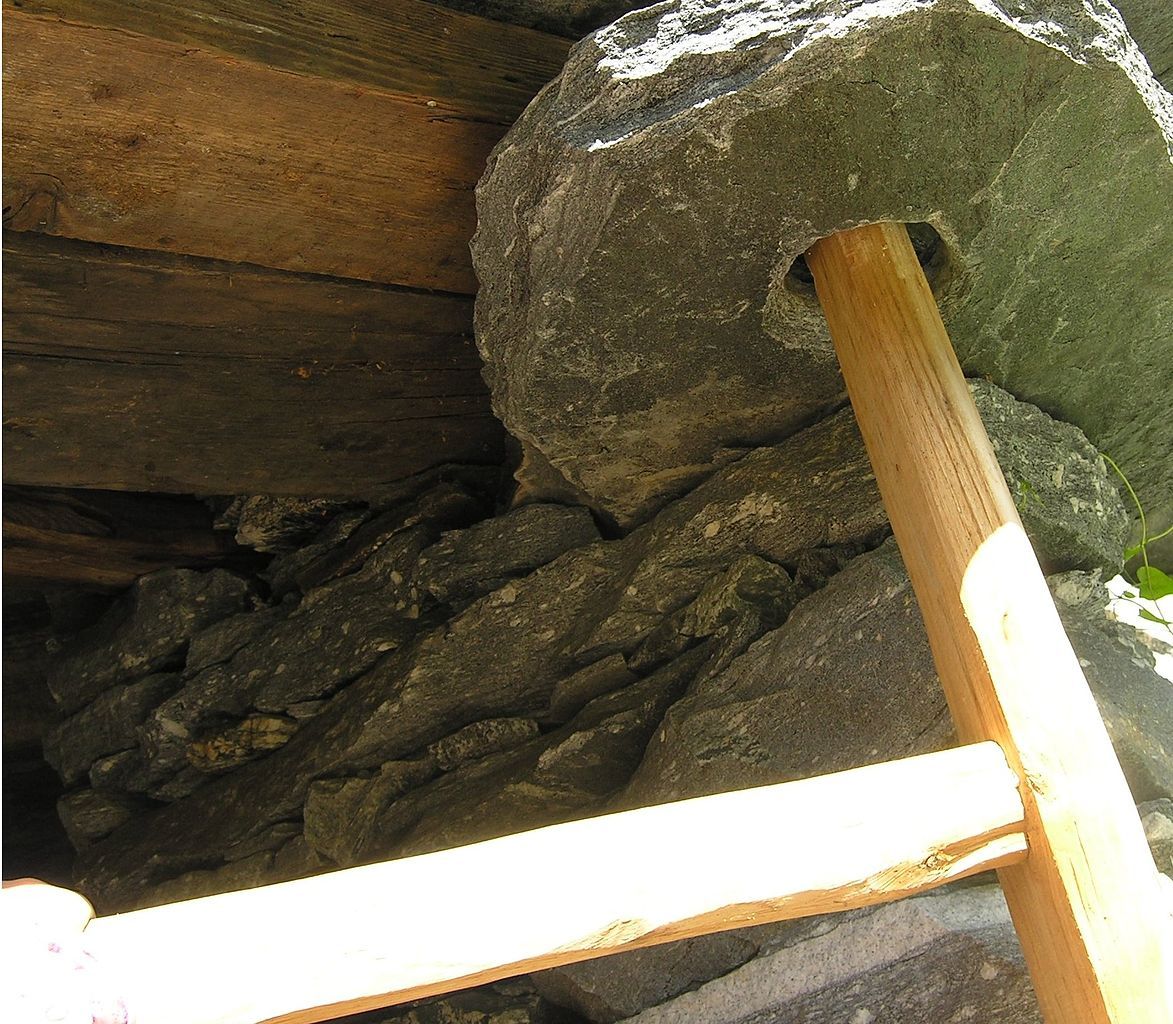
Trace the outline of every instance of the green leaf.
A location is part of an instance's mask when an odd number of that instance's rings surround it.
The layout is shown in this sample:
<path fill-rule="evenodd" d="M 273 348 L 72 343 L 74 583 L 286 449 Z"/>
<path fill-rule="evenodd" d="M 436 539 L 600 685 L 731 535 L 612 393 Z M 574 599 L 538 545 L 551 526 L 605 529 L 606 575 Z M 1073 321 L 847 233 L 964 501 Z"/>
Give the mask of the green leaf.
<path fill-rule="evenodd" d="M 1142 566 L 1136 571 L 1140 585 L 1140 597 L 1149 600 L 1157 600 L 1166 596 L 1173 595 L 1173 578 L 1153 566 Z"/>
<path fill-rule="evenodd" d="M 1138 556 L 1146 545 L 1142 544 L 1136 544 L 1125 549 L 1123 553 L 1123 560 L 1127 562 Z"/>
<path fill-rule="evenodd" d="M 1146 620 L 1169 627 L 1173 625 L 1170 621 L 1162 618 L 1146 609 L 1141 608 L 1139 612 L 1140 617 Z"/>
<path fill-rule="evenodd" d="M 1032 484 L 1028 481 L 1024 479 L 1018 479 L 1017 486 L 1024 506 L 1029 504 L 1033 500 L 1040 500 Z"/>
<path fill-rule="evenodd" d="M 1126 599 L 1135 600 L 1139 595 L 1135 591 L 1127 590 L 1126 591 L 1122 591 L 1121 596 Z"/>

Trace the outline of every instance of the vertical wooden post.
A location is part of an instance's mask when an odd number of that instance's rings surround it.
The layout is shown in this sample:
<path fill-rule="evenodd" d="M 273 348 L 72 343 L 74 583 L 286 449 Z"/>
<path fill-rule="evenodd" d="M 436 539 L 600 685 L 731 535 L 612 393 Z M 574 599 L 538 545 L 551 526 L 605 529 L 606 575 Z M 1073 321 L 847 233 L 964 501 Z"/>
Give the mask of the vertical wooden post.
<path fill-rule="evenodd" d="M 1052 1024 L 1166 1024 L 1173 1020 L 1173 965 L 1170 961 L 1167 908 L 1163 908 L 1158 878 L 1129 793 L 1089 688 L 1065 634 L 903 224 L 876 224 L 840 233 L 817 242 L 807 256 L 881 493 L 917 595 L 940 677 L 962 742 L 997 740 L 1021 778 L 1029 853 L 1024 861 L 999 873 L 1046 1021 Z"/>

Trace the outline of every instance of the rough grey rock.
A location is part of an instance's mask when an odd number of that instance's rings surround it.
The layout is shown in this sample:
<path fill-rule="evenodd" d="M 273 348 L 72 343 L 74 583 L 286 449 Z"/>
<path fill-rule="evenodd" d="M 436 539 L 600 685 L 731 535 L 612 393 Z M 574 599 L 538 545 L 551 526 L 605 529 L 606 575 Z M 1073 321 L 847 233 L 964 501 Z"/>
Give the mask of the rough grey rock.
<path fill-rule="evenodd" d="M 150 772 L 145 756 L 140 748 L 134 748 L 103 757 L 94 762 L 90 769 L 89 778 L 94 789 L 110 793 L 145 793 L 150 784 Z"/>
<path fill-rule="evenodd" d="M 303 831 L 299 822 L 279 822 L 262 833 L 227 848 L 225 852 L 225 858 L 229 863 L 246 859 L 258 853 L 270 851 L 277 852 L 286 850 L 296 841 L 301 841 Z"/>
<path fill-rule="evenodd" d="M 264 575 L 274 596 L 281 599 L 292 592 L 306 592 L 314 585 L 336 575 L 336 564 L 340 559 L 340 552 L 355 532 L 374 517 L 375 513 L 365 507 L 345 509 L 334 517 L 312 541 L 292 551 L 284 553 L 273 559 Z"/>
<path fill-rule="evenodd" d="M 268 553 L 281 552 L 294 550 L 321 530 L 324 524 L 346 506 L 345 502 L 327 499 L 277 496 L 240 496 L 235 499 L 224 512 L 218 516 L 215 524 L 218 529 L 234 529 L 237 543 Z"/>
<path fill-rule="evenodd" d="M 910 584 L 893 541 L 878 549 L 858 558 L 823 589 L 802 601 L 784 625 L 763 637 L 724 671 L 695 683 L 687 696 L 669 711 L 620 803 L 635 806 L 805 777 L 942 748 L 953 733 Z M 1072 571 L 1049 580 L 1060 614 L 1095 697 L 1136 800 L 1173 795 L 1173 749 L 1173 686 L 1155 673 L 1151 654 L 1135 639 L 1134 632 L 1106 617 L 1107 595 L 1096 576 Z M 834 741 L 826 734 L 834 722 Z"/>
<path fill-rule="evenodd" d="M 269 771 L 281 775 L 280 765 L 290 765 L 278 788 L 275 781 L 240 783 L 226 803 L 274 801 L 267 814 L 287 813 L 296 780 L 361 769 L 410 755 L 449 732 L 480 719 L 527 712 L 537 717 L 546 710 L 554 687 L 584 665 L 634 648 L 668 615 L 689 603 L 712 577 L 749 552 L 767 561 L 794 562 L 808 549 L 848 544 L 884 531 L 884 518 L 851 417 L 843 413 L 779 450 L 752 454 L 673 506 L 657 522 L 621 541 L 579 548 L 494 592 L 402 652 L 397 652 L 340 696 L 276 757 Z M 489 814 L 474 804 L 473 813 Z M 776 500 L 774 493 L 795 496 Z M 253 811 L 247 825 L 259 819 Z"/>
<path fill-rule="evenodd" d="M 822 589 L 803 601 L 783 626 L 766 635 L 721 673 L 696 685 L 669 711 L 622 800 L 623 806 L 637 806 L 807 777 L 942 748 L 952 736 L 952 726 L 924 635 L 919 609 L 895 544 L 890 540 L 877 550 L 859 557 Z"/>
<path fill-rule="evenodd" d="M 48 670 L 48 685 L 62 712 L 74 713 L 110 686 L 182 664 L 183 655 L 192 637 L 215 622 L 243 609 L 249 605 L 250 587 L 243 579 L 221 569 L 204 573 L 183 569 L 156 572 L 139 578 L 122 601 L 109 610 L 95 626 L 81 634 Z"/>
<path fill-rule="evenodd" d="M 155 800 L 170 801 L 188 795 L 201 785 L 207 776 L 190 766 L 183 767 L 177 774 L 172 770 L 165 772 L 157 770 L 140 746 L 100 758 L 89 769 L 89 780 L 94 789 L 109 794 L 131 794 L 148 796 Z"/>
<path fill-rule="evenodd" d="M 422 475 L 388 497 L 390 509 L 342 509 L 313 543 L 274 562 L 269 579 L 284 586 L 285 604 L 221 621 L 192 640 L 182 689 L 152 712 L 142 731 L 145 765 L 125 760 L 116 767 L 138 790 L 172 799 L 190 794 L 203 780 L 188 767 L 217 774 L 283 745 L 301 722 L 319 713 L 329 697 L 436 620 L 421 608 L 427 599 L 410 580 L 423 549 L 432 544 L 442 528 L 465 522 L 484 512 L 484 502 L 458 479 L 450 481 L 434 473 Z M 340 504 L 293 500 L 251 501 L 244 503 L 243 518 L 252 510 L 285 529 L 291 518 L 298 532 Z M 292 593 L 303 586 L 307 592 L 299 602 Z"/>
<path fill-rule="evenodd" d="M 463 530 L 450 532 L 420 556 L 415 576 L 418 587 L 441 602 L 460 605 L 497 589 L 513 578 L 524 575 L 572 549 L 599 540 L 599 533 L 587 509 L 545 504 L 531 504 Z"/>
<path fill-rule="evenodd" d="M 523 746 L 455 770 L 387 805 L 375 821 L 365 845 L 356 852 L 360 861 L 419 854 L 483 840 L 597 813 L 603 802 L 629 779 L 658 721 L 711 652 L 699 647 L 665 668 L 623 690 L 596 699 L 566 725 Z"/>
<path fill-rule="evenodd" d="M 537 991 L 557 1005 L 572 1009 L 590 1021 L 607 1024 L 629 1017 L 648 1007 L 657 1005 L 739 966 L 757 954 L 761 946 L 745 934 L 735 931 L 671 943 L 537 973 L 531 976 Z"/>
<path fill-rule="evenodd" d="M 119 794 L 102 793 L 87 788 L 70 793 L 60 798 L 57 804 L 57 812 L 68 837 L 75 849 L 81 849 L 111 833 L 142 810 L 140 803 Z"/>
<path fill-rule="evenodd" d="M 738 558 L 725 572 L 711 578 L 692 602 L 661 622 L 643 641 L 630 657 L 628 664 L 637 671 L 643 671 L 671 660 L 703 638 L 717 635 L 725 638 L 724 657 L 734 657 L 762 633 L 783 622 L 799 599 L 799 591 L 787 570 L 754 555 L 745 555 Z"/>
<path fill-rule="evenodd" d="M 514 980 L 509 982 L 479 988 L 447 996 L 442 999 L 423 1002 L 385 1017 L 380 1016 L 377 1022 L 372 1018 L 369 1024 L 575 1024 L 563 1010 L 549 1004 L 523 982 Z"/>
<path fill-rule="evenodd" d="M 220 730 L 205 735 L 188 746 L 187 759 L 189 764 L 200 771 L 208 773 L 223 773 L 259 757 L 284 745 L 297 730 L 297 722 L 291 718 L 277 715 L 251 714 L 239 722 Z"/>
<path fill-rule="evenodd" d="M 313 590 L 290 614 L 269 620 L 267 629 L 245 642 L 223 662 L 211 666 L 186 680 L 182 688 L 153 711 L 143 728 L 143 742 L 156 778 L 195 762 L 211 765 L 195 746 L 225 734 L 254 712 L 283 715 L 289 707 L 329 696 L 371 668 L 382 657 L 408 640 L 423 626 L 419 596 L 406 575 L 433 535 L 426 527 L 416 526 L 386 537 L 358 571 Z"/>
<path fill-rule="evenodd" d="M 825 0 L 802 5 L 769 0 L 673 0 L 630 14 L 574 46 L 561 77 L 541 92 L 494 153 L 478 190 L 477 333 L 497 414 L 525 448 L 529 492 L 542 494 L 541 466 L 561 475 L 589 504 L 631 526 L 713 470 L 729 445 L 761 444 L 788 435 L 841 399 L 843 387 L 820 310 L 811 293 L 787 271 L 814 240 L 846 227 L 882 219 L 930 223 L 943 241 L 936 281 L 939 303 L 964 367 L 1079 427 L 1120 462 L 1138 489 L 1162 497 L 1173 492 L 1173 422 L 1165 408 L 1173 376 L 1165 348 L 1173 327 L 1173 237 L 1166 214 L 1173 188 L 1167 136 L 1173 136 L 1173 100 L 1157 85 L 1117 14 L 1104 0 L 1036 0 L 1032 2 Z"/>
<path fill-rule="evenodd" d="M 277 849 L 271 848 L 270 843 L 275 842 L 284 834 L 284 826 L 280 825 L 266 830 L 258 841 L 256 851 L 238 858 L 229 857 L 226 862 L 211 868 L 196 868 L 167 879 L 140 895 L 139 904 L 145 907 L 177 902 L 289 880 L 329 870 L 332 866 L 309 848 L 302 836 L 296 835 Z"/>
<path fill-rule="evenodd" d="M 435 777 L 439 770 L 430 758 L 411 761 L 389 761 L 371 775 L 324 779 L 311 783 L 307 792 L 303 812 L 305 838 L 310 847 L 337 865 L 354 864 L 360 860 L 360 852 L 371 843 L 374 826 L 385 809 L 401 796 Z"/>
<path fill-rule="evenodd" d="M 555 684 L 549 702 L 549 715 L 552 720 L 559 723 L 566 721 L 594 698 L 614 691 L 633 683 L 638 677 L 627 668 L 626 661 L 621 654 L 613 654 L 587 666 Z"/>
<path fill-rule="evenodd" d="M 1138 802 L 1173 796 L 1173 683 L 1155 673 L 1153 653 L 1139 640 L 1135 628 L 1112 620 L 1107 612 L 1108 595 L 1096 576 L 1071 571 L 1048 580 L 1056 606 L 1092 690 L 1134 798 Z"/>
<path fill-rule="evenodd" d="M 517 715 L 543 706 L 555 679 L 567 673 L 569 658 L 549 642 L 555 635 L 569 635 L 595 587 L 609 579 L 598 544 L 563 556 L 570 564 L 559 568 L 556 562 L 482 600 L 451 622 L 390 654 L 372 670 L 339 693 L 321 713 L 307 721 L 288 744 L 268 756 L 209 783 L 182 802 L 141 817 L 120 830 L 117 843 L 95 844 L 78 868 L 88 892 L 111 907 L 142 899 L 144 887 L 191 868 L 213 864 L 227 843 L 241 840 L 275 822 L 300 815 L 308 784 L 318 779 L 352 774 L 412 755 L 450 732 L 484 718 Z M 576 601 L 557 600 L 577 580 Z"/>
<path fill-rule="evenodd" d="M 520 745 L 537 736 L 540 730 L 537 722 L 530 718 L 492 718 L 476 722 L 428 746 L 427 753 L 442 771 L 450 771 L 460 766 Z"/>
<path fill-rule="evenodd" d="M 45 736 L 44 757 L 67 785 L 72 785 L 86 776 L 94 762 L 105 756 L 136 747 L 138 743 L 138 728 L 150 712 L 179 686 L 180 680 L 178 674 L 155 674 L 134 682 L 115 686 L 107 690 L 81 711 L 58 725 Z"/>
<path fill-rule="evenodd" d="M 79 866 L 90 893 L 110 907 L 126 906 L 159 880 L 216 863 L 226 848 L 302 814 L 313 783 L 369 777 L 389 762 L 419 759 L 431 744 L 486 718 L 527 718 L 556 727 L 578 713 L 564 728 L 393 798 L 378 794 L 362 811 L 373 838 L 342 848 L 326 845 L 330 828 L 315 828 L 313 840 L 326 856 L 384 856 L 412 845 L 466 840 L 461 828 L 480 829 L 496 814 L 503 822 L 550 821 L 588 807 L 628 780 L 630 739 L 644 727 L 644 712 L 624 711 L 616 773 L 580 783 L 573 778 L 574 752 L 604 749 L 608 729 L 583 726 L 582 714 L 638 696 L 641 679 L 600 698 L 595 696 L 683 651 L 670 668 L 704 647 L 703 664 L 688 681 L 701 688 L 801 596 L 831 581 L 846 561 L 886 535 L 886 521 L 852 417 L 843 410 L 782 444 L 746 454 L 625 538 L 578 547 L 485 595 L 438 627 L 419 620 L 420 634 L 384 656 L 307 718 L 285 746 L 191 792 L 206 778 L 189 764 L 190 745 L 253 712 L 285 713 L 279 705 L 258 702 L 259 685 L 275 677 L 279 647 L 267 648 L 269 632 L 188 681 L 188 686 L 220 674 L 235 681 L 213 694 L 221 711 L 193 731 L 172 713 L 175 698 L 153 715 L 153 723 L 178 722 L 182 729 L 157 741 L 170 754 L 148 765 L 139 752 L 104 760 L 91 769 L 91 782 L 168 799 L 192 793 L 173 807 L 155 811 L 119 830 L 118 841 L 95 844 Z M 363 602 L 366 583 L 412 587 L 410 569 L 396 585 L 387 572 L 364 576 L 392 541 L 374 549 L 369 537 L 355 549 L 368 552 L 363 566 L 309 591 L 298 610 L 273 628 L 284 630 L 347 587 Z M 319 675 L 285 671 L 299 686 L 281 694 L 288 711 L 314 700 L 307 692 L 322 684 Z M 892 678 L 886 651 L 884 672 L 861 670 L 880 710 L 892 707 L 903 721 L 906 705 L 879 690 L 879 679 Z M 880 745 L 863 736 L 843 748 L 853 758 L 878 760 Z M 828 694 L 842 694 L 842 670 L 820 665 Z M 556 785 L 529 777 L 542 756 L 547 781 L 560 757 L 566 762 Z M 465 781 L 470 798 L 450 811 L 444 803 Z M 811 707 L 802 721 L 812 740 L 823 727 Z M 414 807 L 436 822 L 420 833 Z M 930 713 L 933 705 L 920 701 L 913 716 Z M 175 776 L 153 779 L 163 763 Z M 537 813 L 531 805 L 544 799 L 551 805 Z M 628 664 L 642 650 L 638 673 Z"/>
<path fill-rule="evenodd" d="M 738 969 L 662 1005 L 648 1009 L 629 1019 L 640 1024 L 876 1024 L 888 1021 L 980 1021 L 984 1024 L 1041 1024 L 1042 1020 L 1001 891 L 984 885 L 904 901 L 832 920 L 827 930 L 757 958 Z"/>
<path fill-rule="evenodd" d="M 1020 515 L 1045 571 L 1052 572 L 1065 569 L 1109 570 L 1109 576 L 1120 570 L 1130 527 L 1130 514 L 1099 453 L 1076 427 L 1056 421 L 1030 404 L 1020 402 L 999 388 L 979 379 L 969 385 Z"/>
<path fill-rule="evenodd" d="M 1173 16 L 1166 0 L 1118 0 L 1114 5 L 1120 12 L 1131 34 L 1146 57 L 1154 75 L 1166 90 L 1173 91 Z"/>
<path fill-rule="evenodd" d="M 265 573 L 274 594 L 281 596 L 295 590 L 303 593 L 358 570 L 389 536 L 425 525 L 436 531 L 466 526 L 491 513 L 493 507 L 484 493 L 484 467 L 443 467 L 402 482 L 382 501 L 365 510 L 348 510 L 336 516 L 310 545 L 277 557 Z"/>
<path fill-rule="evenodd" d="M 1138 807 L 1146 837 L 1158 869 L 1173 880 L 1173 800 L 1163 798 L 1158 800 L 1146 802 Z"/>
<path fill-rule="evenodd" d="M 207 669 L 228 662 L 240 650 L 273 628 L 278 621 L 286 616 L 291 609 L 286 606 L 279 605 L 233 615 L 214 624 L 196 635 L 190 643 L 182 674 L 187 679 Z"/>
<path fill-rule="evenodd" d="M 279 881 L 274 870 L 275 855 L 270 851 L 261 851 L 248 857 L 227 863 L 212 869 L 196 869 L 162 882 L 143 899 L 143 906 L 161 905 L 226 892 L 242 890 Z"/>
<path fill-rule="evenodd" d="M 852 416 L 843 410 L 777 447 L 757 449 L 732 463 L 617 545 L 610 546 L 612 562 L 621 573 L 617 597 L 588 623 L 576 657 L 589 662 L 611 653 L 631 653 L 665 618 L 691 602 L 706 584 L 740 557 L 752 555 L 785 568 L 794 575 L 815 550 L 827 551 L 827 566 L 837 563 L 839 554 L 853 555 L 882 538 L 889 526 Z"/>

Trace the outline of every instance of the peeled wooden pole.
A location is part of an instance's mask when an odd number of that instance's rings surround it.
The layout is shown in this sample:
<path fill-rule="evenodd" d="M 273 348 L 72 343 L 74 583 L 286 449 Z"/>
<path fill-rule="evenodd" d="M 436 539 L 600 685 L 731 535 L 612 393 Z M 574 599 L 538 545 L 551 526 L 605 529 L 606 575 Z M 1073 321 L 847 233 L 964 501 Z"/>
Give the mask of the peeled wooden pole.
<path fill-rule="evenodd" d="M 1065 634 L 903 224 L 876 224 L 836 234 L 817 243 L 807 256 L 882 496 L 918 598 L 939 673 L 962 740 L 997 740 L 1022 779 L 1030 855 L 1000 875 L 1046 1021 L 1052 1024 L 1167 1024 L 1173 1020 L 1173 955 L 1157 875 L 1130 795 L 1089 688 Z"/>
<path fill-rule="evenodd" d="M 725 929 L 883 902 L 1019 859 L 1026 853 L 1017 780 L 997 744 L 985 743 L 806 780 L 662 805 L 554 826 L 438 853 L 98 919 L 86 928 L 85 944 L 104 969 L 119 979 L 136 1024 L 307 1024 L 620 951 Z"/>

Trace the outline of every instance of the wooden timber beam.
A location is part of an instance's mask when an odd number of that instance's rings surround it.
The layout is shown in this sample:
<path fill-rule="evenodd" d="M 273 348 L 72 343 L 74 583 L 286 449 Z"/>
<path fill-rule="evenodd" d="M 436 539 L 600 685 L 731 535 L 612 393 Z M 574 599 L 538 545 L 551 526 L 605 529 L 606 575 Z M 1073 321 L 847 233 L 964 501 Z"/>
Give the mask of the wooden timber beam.
<path fill-rule="evenodd" d="M 417 0 L 107 0 L 7 0 L 4 7 L 80 24 L 101 26 L 177 43 L 190 48 L 216 50 L 254 63 L 306 76 L 347 82 L 392 93 L 424 96 L 457 104 L 472 114 L 510 126 L 539 88 L 559 71 L 570 45 L 569 41 Z"/>
<path fill-rule="evenodd" d="M 4 225 L 78 239 L 245 262 L 276 268 L 463 293 L 476 290 L 467 244 L 475 227 L 473 190 L 490 150 L 539 87 L 559 71 L 569 44 L 565 40 L 408 0 L 191 1 L 4 0 Z"/>
<path fill-rule="evenodd" d="M 7 483 L 197 494 L 260 493 L 352 497 L 372 496 L 383 485 L 444 462 L 495 463 L 502 457 L 503 431 L 492 415 L 471 332 L 471 299 L 131 250 L 124 250 L 10 232 L 4 238 L 4 473 Z"/>
<path fill-rule="evenodd" d="M 819 240 L 807 256 L 880 491 L 920 605 L 933 655 L 959 736 L 966 742 L 997 741 L 1021 779 L 1030 855 L 999 874 L 1047 1024 L 1168 1024 L 1173 1018 L 1173 940 L 1155 866 L 1099 711 L 1059 618 L 904 226 L 890 223 L 868 225 Z"/>
<path fill-rule="evenodd" d="M 4 486 L 3 503 L 3 573 L 6 586 L 15 581 L 31 584 L 69 584 L 96 591 L 122 589 L 147 572 L 170 567 L 207 568 L 215 566 L 246 566 L 258 562 L 257 554 L 236 544 L 231 533 L 213 530 L 211 512 L 202 502 L 189 498 L 94 491 L 50 490 Z"/>
<path fill-rule="evenodd" d="M 308 1024 L 602 955 L 731 928 L 874 904 L 918 892 L 986 868 L 1022 860 L 1025 850 L 1017 779 L 996 744 L 986 743 L 784 784 L 672 803 L 554 826 L 457 849 L 93 920 L 85 931 L 85 945 L 111 975 L 122 979 L 125 999 L 137 1024 Z M 517 891 L 536 894 L 519 905 Z"/>

